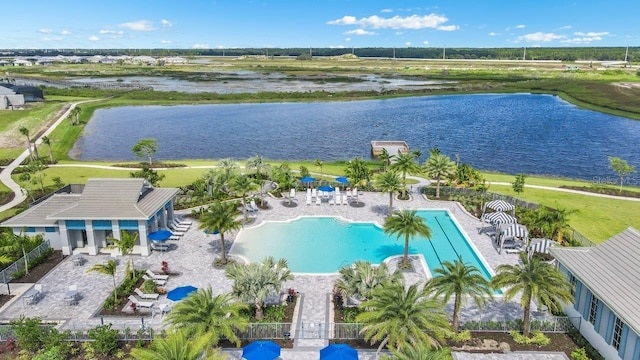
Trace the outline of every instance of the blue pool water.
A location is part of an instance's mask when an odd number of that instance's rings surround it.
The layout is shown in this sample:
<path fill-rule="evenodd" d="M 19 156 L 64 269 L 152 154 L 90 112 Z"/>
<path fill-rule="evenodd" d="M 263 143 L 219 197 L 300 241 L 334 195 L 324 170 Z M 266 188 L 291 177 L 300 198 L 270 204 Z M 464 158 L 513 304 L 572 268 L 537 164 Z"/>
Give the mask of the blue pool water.
<path fill-rule="evenodd" d="M 290 269 L 297 273 L 335 273 L 343 266 L 352 264 L 358 260 L 365 260 L 378 265 L 387 257 L 404 254 L 404 239 L 398 239 L 386 235 L 381 228 L 371 223 L 354 223 L 331 217 L 305 217 L 289 222 L 266 222 L 261 226 L 243 229 L 240 233 L 231 250 L 231 254 L 244 256 L 253 262 L 261 261 L 267 256 L 272 256 L 276 259 L 286 258 Z M 417 213 L 425 219 L 432 232 L 431 241 L 423 238 L 411 239 L 409 250 L 410 254 L 423 254 L 431 272 L 440 267 L 442 262 L 456 260 L 460 255 L 464 261 L 477 267 L 488 280 L 492 277 L 446 210 L 424 210 Z"/>

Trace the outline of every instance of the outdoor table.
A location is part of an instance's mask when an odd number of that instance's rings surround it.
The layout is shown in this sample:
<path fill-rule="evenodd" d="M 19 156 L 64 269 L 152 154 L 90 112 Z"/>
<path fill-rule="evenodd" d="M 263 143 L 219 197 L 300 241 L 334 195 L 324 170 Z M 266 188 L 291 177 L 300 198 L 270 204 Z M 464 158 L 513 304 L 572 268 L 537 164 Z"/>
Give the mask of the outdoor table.
<path fill-rule="evenodd" d="M 73 256 L 72 261 L 74 266 L 80 266 L 84 264 L 84 260 L 85 260 L 83 256 L 78 254 Z"/>
<path fill-rule="evenodd" d="M 77 300 L 78 292 L 75 290 L 69 290 L 65 292 L 65 303 L 68 305 L 77 305 Z"/>
<path fill-rule="evenodd" d="M 23 301 L 28 305 L 32 305 L 36 303 L 37 303 L 38 298 L 39 294 L 39 291 L 34 288 L 31 289 L 24 293 L 23 297 Z"/>

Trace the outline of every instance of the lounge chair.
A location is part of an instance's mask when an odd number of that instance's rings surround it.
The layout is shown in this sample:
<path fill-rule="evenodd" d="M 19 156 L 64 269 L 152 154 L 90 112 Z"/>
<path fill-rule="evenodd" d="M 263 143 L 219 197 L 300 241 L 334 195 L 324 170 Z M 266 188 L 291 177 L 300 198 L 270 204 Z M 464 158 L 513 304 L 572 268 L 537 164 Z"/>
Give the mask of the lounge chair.
<path fill-rule="evenodd" d="M 342 204 L 344 205 L 348 205 L 348 198 L 347 194 L 344 194 L 342 197 Z"/>
<path fill-rule="evenodd" d="M 346 191 L 346 196 L 351 197 L 352 195 L 352 193 L 350 189 L 349 189 L 347 190 Z"/>
<path fill-rule="evenodd" d="M 311 205 L 311 196 L 309 195 L 307 195 L 306 200 L 306 205 Z"/>
<path fill-rule="evenodd" d="M 193 221 L 187 220 L 182 220 L 176 217 L 175 219 L 174 217 L 174 221 L 181 225 L 187 225 L 189 226 L 193 224 Z"/>
<path fill-rule="evenodd" d="M 160 286 L 164 286 L 166 284 L 166 280 L 161 280 L 152 278 L 147 275 L 143 275 L 143 279 L 146 280 L 150 280 L 154 281 L 156 285 Z"/>
<path fill-rule="evenodd" d="M 186 233 L 183 231 L 181 231 L 173 229 L 170 228 L 170 231 L 172 235 L 173 237 L 173 235 L 178 236 L 182 236 Z"/>
<path fill-rule="evenodd" d="M 335 200 L 335 195 L 334 197 L 329 199 L 329 205 L 334 205 L 335 203 L 334 198 Z"/>
<path fill-rule="evenodd" d="M 291 188 L 293 189 L 290 189 L 290 197 L 293 198 L 296 196 L 296 192 L 295 188 Z"/>
<path fill-rule="evenodd" d="M 167 280 L 169 277 L 169 275 L 156 274 L 151 271 L 152 270 L 147 269 L 146 272 L 146 274 L 156 280 Z"/>
<path fill-rule="evenodd" d="M 182 235 L 171 235 L 169 238 L 169 240 L 180 240 L 181 236 Z"/>
<path fill-rule="evenodd" d="M 319 196 L 317 197 L 316 198 L 316 205 L 319 205 L 317 206 L 321 205 L 321 197 Z"/>
<path fill-rule="evenodd" d="M 138 299 L 134 296 L 133 295 L 129 295 L 128 299 L 133 303 L 137 306 L 135 307 L 147 308 L 151 309 L 153 307 L 154 303 L 151 301 L 142 301 Z"/>
<path fill-rule="evenodd" d="M 173 223 L 169 224 L 168 225 L 169 229 L 181 232 L 185 232 L 188 231 L 189 227 L 187 226 L 178 226 Z"/>
<path fill-rule="evenodd" d="M 171 224 L 177 229 L 184 229 L 185 231 L 189 229 L 190 227 L 190 225 L 181 224 L 174 219 L 174 220 Z"/>
<path fill-rule="evenodd" d="M 156 300 L 159 298 L 159 294 L 155 293 L 145 293 L 138 288 L 134 288 L 134 291 L 138 297 L 139 296 L 141 299 L 152 300 Z"/>
<path fill-rule="evenodd" d="M 335 190 L 335 196 L 336 194 L 339 198 L 341 194 L 340 188 L 336 187 Z"/>
<path fill-rule="evenodd" d="M 311 197 L 312 195 L 311 188 L 307 188 L 306 190 L 307 196 Z"/>
<path fill-rule="evenodd" d="M 255 201 L 256 200 L 251 200 L 250 205 L 252 207 L 254 211 L 258 211 L 260 210 Z"/>
<path fill-rule="evenodd" d="M 312 198 L 316 198 L 317 196 L 317 191 L 316 189 L 312 189 L 311 194 Z"/>
<path fill-rule="evenodd" d="M 358 195 L 358 189 L 354 187 L 352 190 L 352 197 L 357 197 Z"/>

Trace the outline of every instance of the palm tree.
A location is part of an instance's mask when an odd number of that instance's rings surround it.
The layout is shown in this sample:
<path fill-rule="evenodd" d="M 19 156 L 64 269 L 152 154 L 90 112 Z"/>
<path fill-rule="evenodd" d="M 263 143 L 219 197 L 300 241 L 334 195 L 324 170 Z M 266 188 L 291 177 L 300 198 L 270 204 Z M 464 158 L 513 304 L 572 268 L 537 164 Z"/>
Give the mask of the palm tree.
<path fill-rule="evenodd" d="M 369 299 L 373 290 L 378 287 L 393 282 L 401 281 L 402 275 L 398 270 L 389 275 L 389 270 L 386 263 L 382 263 L 378 266 L 373 266 L 369 261 L 357 261 L 351 266 L 342 267 L 339 271 L 341 277 L 335 281 L 335 288 L 345 299 L 352 298 L 356 298 L 361 301 L 365 301 Z"/>
<path fill-rule="evenodd" d="M 315 159 L 314 164 L 315 166 L 319 168 L 321 175 L 323 175 L 323 165 L 324 165 L 323 161 L 319 159 Z"/>
<path fill-rule="evenodd" d="M 383 162 L 384 172 L 386 172 L 392 158 L 392 157 L 388 152 L 386 148 L 383 148 L 381 152 L 378 156 L 379 159 Z"/>
<path fill-rule="evenodd" d="M 225 175 L 226 179 L 231 179 L 238 168 L 238 166 L 234 159 L 228 158 L 224 158 L 226 159 L 221 159 L 218 164 L 219 168 L 222 169 Z"/>
<path fill-rule="evenodd" d="M 217 350 L 209 350 L 211 342 L 212 333 L 198 334 L 191 338 L 185 331 L 171 331 L 166 337 L 155 337 L 149 348 L 133 348 L 130 355 L 137 360 L 197 360 L 201 359 L 206 360 L 223 360 L 228 358 Z M 205 358 L 200 356 L 206 352 Z"/>
<path fill-rule="evenodd" d="M 456 261 L 452 262 L 448 261 L 443 262 L 441 268 L 435 269 L 435 277 L 428 284 L 429 288 L 432 289 L 437 296 L 444 296 L 444 301 L 446 304 L 453 295 L 454 297 L 454 306 L 452 326 L 454 332 L 458 333 L 460 308 L 464 304 L 467 297 L 471 297 L 480 310 L 487 302 L 487 299 L 493 297 L 493 290 L 490 283 L 480 272 L 477 267 L 463 263 L 461 256 Z"/>
<path fill-rule="evenodd" d="M 117 298 L 117 291 L 116 278 L 117 264 L 114 260 L 110 260 L 105 264 L 95 264 L 86 272 L 99 272 L 99 273 L 112 276 L 113 282 L 114 292 L 113 290 L 114 298 L 114 303 L 117 303 L 118 299 Z"/>
<path fill-rule="evenodd" d="M 232 293 L 243 302 L 253 302 L 256 308 L 256 319 L 261 320 L 264 316 L 264 303 L 269 295 L 275 292 L 279 294 L 285 281 L 293 280 L 293 276 L 288 267 L 286 259 L 282 258 L 275 263 L 273 257 L 266 257 L 261 264 L 253 262 L 247 265 L 236 263 L 230 265 L 226 270 L 226 277 L 234 281 Z"/>
<path fill-rule="evenodd" d="M 405 241 L 404 250 L 404 255 L 402 263 L 403 268 L 408 268 L 408 254 L 410 237 L 420 236 L 429 239 L 431 238 L 431 230 L 422 217 L 418 216 L 416 210 L 403 210 L 394 212 L 391 216 L 387 217 L 383 228 L 385 233 L 389 235 L 395 235 L 399 239 L 402 235 Z"/>
<path fill-rule="evenodd" d="M 388 216 L 391 216 L 392 212 L 393 204 L 393 195 L 398 191 L 402 190 L 402 184 L 398 173 L 394 171 L 380 173 L 377 178 L 377 183 L 380 188 L 382 192 L 389 192 L 389 203 Z"/>
<path fill-rule="evenodd" d="M 541 306 L 543 305 L 552 310 L 561 310 L 560 302 L 569 302 L 573 300 L 571 293 L 571 285 L 564 274 L 551 264 L 544 262 L 539 258 L 534 257 L 530 259 L 525 252 L 520 252 L 520 258 L 521 264 L 511 265 L 505 264 L 499 265 L 496 269 L 496 274 L 492 279 L 492 284 L 494 288 L 507 288 L 503 295 L 506 302 L 512 299 L 521 292 L 521 306 L 524 310 L 523 323 L 523 334 L 529 337 L 530 327 L 530 321 L 531 301 L 534 300 Z"/>
<path fill-rule="evenodd" d="M 552 238 L 556 238 L 559 244 L 563 244 L 564 229 L 569 227 L 569 215 L 577 212 L 577 210 L 568 210 L 564 208 L 559 208 L 555 210 L 542 207 L 537 214 L 536 223 L 545 234 L 545 236 Z"/>
<path fill-rule="evenodd" d="M 31 139 L 30 136 L 29 131 L 26 127 L 22 127 L 20 128 L 19 129 L 20 133 L 26 137 L 28 149 L 30 156 L 31 159 L 34 159 L 38 157 L 37 154 L 34 158 L 34 153 L 32 147 Z M 37 151 L 37 148 L 34 150 Z"/>
<path fill-rule="evenodd" d="M 79 124 L 79 116 L 81 112 L 81 108 L 79 106 L 75 106 L 71 111 L 69 116 L 71 121 L 71 125 L 75 125 Z"/>
<path fill-rule="evenodd" d="M 436 188 L 436 198 L 440 198 L 440 181 L 443 177 L 447 177 L 455 172 L 455 163 L 448 156 L 435 152 L 431 152 L 431 155 L 427 161 L 425 162 L 424 167 L 429 176 L 436 179 L 437 183 Z"/>
<path fill-rule="evenodd" d="M 447 360 L 451 359 L 450 354 L 445 350 L 433 350 L 424 344 L 421 343 L 414 346 L 409 346 L 405 347 L 402 351 L 398 351 L 394 349 L 391 349 L 392 357 L 385 355 L 381 356 L 381 360 Z"/>
<path fill-rule="evenodd" d="M 372 343 L 380 342 L 378 351 L 385 347 L 402 352 L 405 348 L 423 343 L 425 346 L 439 348 L 444 341 L 444 335 L 449 329 L 449 324 L 442 303 L 436 298 L 430 297 L 427 291 L 419 290 L 417 283 L 407 287 L 401 282 L 398 282 L 379 287 L 373 290 L 371 299 L 361 303 L 360 307 L 367 310 L 356 316 L 356 321 L 366 325 L 360 330 L 364 335 L 366 340 Z"/>
<path fill-rule="evenodd" d="M 421 168 L 416 161 L 416 153 L 399 153 L 393 157 L 393 161 L 390 166 L 390 170 L 398 171 L 402 174 L 403 198 L 407 198 L 406 177 L 407 173 L 415 173 L 420 172 Z"/>
<path fill-rule="evenodd" d="M 247 310 L 248 306 L 242 303 L 234 302 L 231 294 L 224 294 L 213 297 L 211 286 L 191 294 L 173 307 L 172 311 L 166 316 L 165 321 L 178 330 L 183 329 L 190 336 L 207 333 L 211 333 L 210 344 L 214 345 L 218 343 L 221 338 L 225 338 L 239 346 L 240 341 L 233 330 L 244 330 L 249 324 L 247 319 L 242 315 L 243 311 Z"/>
<path fill-rule="evenodd" d="M 255 155 L 254 157 L 250 157 L 246 162 L 246 168 L 249 169 L 255 169 L 257 179 L 262 179 L 262 170 L 267 170 L 269 166 L 264 160 L 262 156 L 260 155 Z"/>
<path fill-rule="evenodd" d="M 46 145 L 47 145 L 49 153 L 49 158 L 51 164 L 55 163 L 55 161 L 52 149 L 50 138 L 46 137 L 48 136 L 43 136 L 42 138 L 42 142 Z"/>
<path fill-rule="evenodd" d="M 131 254 L 138 238 L 139 234 L 138 231 L 132 234 L 127 231 L 121 231 L 120 236 L 120 240 L 112 237 L 108 238 L 109 241 L 113 242 L 113 245 L 109 248 L 114 248 L 118 250 L 121 255 L 125 256 Z M 133 265 L 133 260 L 131 260 L 132 267 L 135 271 L 135 267 Z"/>
<path fill-rule="evenodd" d="M 244 175 L 239 175 L 232 181 L 231 186 L 232 189 L 236 194 L 241 196 L 242 202 L 244 221 L 247 222 L 248 218 L 247 214 L 246 197 L 248 194 L 258 189 L 258 185 L 251 180 L 248 176 Z"/>
<path fill-rule="evenodd" d="M 226 233 L 239 230 L 242 226 L 242 223 L 236 219 L 240 213 L 235 202 L 224 202 L 216 201 L 208 207 L 208 209 L 201 215 L 200 220 L 199 229 L 204 230 L 210 233 L 214 233 L 217 229 L 220 235 L 222 257 L 221 261 L 222 265 L 227 263 L 224 235 Z"/>

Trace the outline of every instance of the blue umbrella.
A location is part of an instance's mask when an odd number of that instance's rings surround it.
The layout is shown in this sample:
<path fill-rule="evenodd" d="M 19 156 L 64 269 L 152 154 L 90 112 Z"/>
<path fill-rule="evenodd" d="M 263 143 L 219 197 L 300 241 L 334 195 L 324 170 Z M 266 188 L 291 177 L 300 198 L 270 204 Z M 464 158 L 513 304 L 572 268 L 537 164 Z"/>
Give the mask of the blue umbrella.
<path fill-rule="evenodd" d="M 349 182 L 347 178 L 348 177 L 340 176 L 342 177 L 338 177 L 334 180 L 339 183 L 345 184 Z"/>
<path fill-rule="evenodd" d="M 189 285 L 187 286 L 181 286 L 176 288 L 172 290 L 167 293 L 167 299 L 170 300 L 175 301 L 179 301 L 183 299 L 189 295 L 189 294 L 198 290 L 197 288 Z"/>
<path fill-rule="evenodd" d="M 330 345 L 320 350 L 320 360 L 358 360 L 358 351 L 346 344 L 330 344 Z"/>
<path fill-rule="evenodd" d="M 334 191 L 334 188 L 330 186 L 326 185 L 323 185 L 316 188 L 320 191 L 330 192 Z"/>
<path fill-rule="evenodd" d="M 163 241 L 169 239 L 172 235 L 171 231 L 165 230 L 161 230 L 153 232 L 152 232 L 148 234 L 148 239 L 154 241 Z"/>
<path fill-rule="evenodd" d="M 280 346 L 275 343 L 271 341 L 255 341 L 250 344 L 244 347 L 243 350 L 242 357 L 247 360 L 273 360 L 279 357 L 281 352 Z"/>
<path fill-rule="evenodd" d="M 308 176 L 302 178 L 301 177 L 300 182 L 307 183 L 316 181 L 316 179 L 312 177 Z"/>

